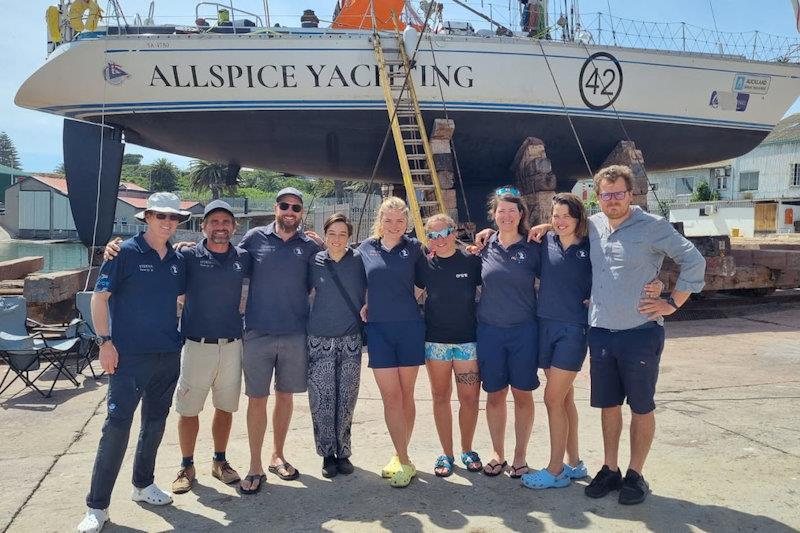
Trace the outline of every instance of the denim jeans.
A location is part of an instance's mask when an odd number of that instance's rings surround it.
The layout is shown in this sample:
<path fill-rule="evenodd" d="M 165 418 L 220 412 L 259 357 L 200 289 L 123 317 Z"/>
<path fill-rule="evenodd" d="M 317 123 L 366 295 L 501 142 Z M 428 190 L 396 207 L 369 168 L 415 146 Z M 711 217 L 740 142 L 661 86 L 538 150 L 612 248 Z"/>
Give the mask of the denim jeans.
<path fill-rule="evenodd" d="M 93 471 L 91 485 L 86 500 L 88 508 L 104 509 L 109 506 L 111 494 L 127 448 L 134 413 L 141 400 L 141 425 L 134 462 L 132 481 L 135 487 L 144 488 L 153 483 L 156 454 L 164 433 L 166 419 L 170 409 L 180 369 L 180 352 L 174 352 L 143 354 L 120 354 L 118 366 L 115 373 L 110 375 L 107 399 L 107 416 L 103 427 Z"/>

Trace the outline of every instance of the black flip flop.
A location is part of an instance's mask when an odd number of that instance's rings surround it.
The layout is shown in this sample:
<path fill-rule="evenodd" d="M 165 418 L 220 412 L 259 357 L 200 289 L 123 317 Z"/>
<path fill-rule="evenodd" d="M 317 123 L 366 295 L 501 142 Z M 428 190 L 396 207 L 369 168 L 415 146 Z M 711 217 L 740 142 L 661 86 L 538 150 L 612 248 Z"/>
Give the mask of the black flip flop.
<path fill-rule="evenodd" d="M 252 487 L 249 489 L 245 489 L 241 486 L 241 482 L 239 488 L 241 493 L 250 495 L 258 493 L 266 482 L 266 474 L 253 474 L 251 475 L 247 475 L 244 480 L 248 481 Z M 258 481 L 258 485 L 252 488 L 255 481 Z"/>
<path fill-rule="evenodd" d="M 511 466 L 510 470 L 509 477 L 513 479 L 517 479 L 521 478 L 524 474 L 528 472 L 530 469 L 527 464 L 517 467 Z M 517 472 L 524 469 L 527 471 L 519 475 Z"/>
<path fill-rule="evenodd" d="M 296 480 L 300 476 L 300 472 L 289 463 L 287 462 L 282 464 L 276 465 L 271 465 L 268 467 L 268 471 L 276 475 L 281 479 L 285 481 L 289 481 Z M 288 471 L 290 468 L 294 469 L 294 474 L 282 474 L 280 470 Z"/>
<path fill-rule="evenodd" d="M 501 474 L 506 470 L 508 466 L 507 461 L 505 461 L 501 464 L 496 464 L 492 465 L 491 462 L 484 465 L 482 471 L 484 475 L 491 477 L 495 477 Z M 498 467 L 501 468 L 496 472 L 493 471 Z M 491 471 L 487 471 L 487 468 L 491 469 Z"/>

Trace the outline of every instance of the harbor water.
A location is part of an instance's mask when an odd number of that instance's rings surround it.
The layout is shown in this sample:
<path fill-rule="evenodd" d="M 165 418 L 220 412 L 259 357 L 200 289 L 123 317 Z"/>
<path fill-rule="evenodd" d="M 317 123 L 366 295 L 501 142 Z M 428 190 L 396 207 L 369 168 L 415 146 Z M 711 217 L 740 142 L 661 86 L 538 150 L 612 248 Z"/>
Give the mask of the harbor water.
<path fill-rule="evenodd" d="M 48 272 L 81 268 L 88 265 L 87 249 L 83 244 L 71 242 L 47 243 L 42 243 L 31 241 L 12 241 L 0 242 L 0 261 L 4 261 L 29 256 L 44 256 L 44 267 L 41 272 Z"/>

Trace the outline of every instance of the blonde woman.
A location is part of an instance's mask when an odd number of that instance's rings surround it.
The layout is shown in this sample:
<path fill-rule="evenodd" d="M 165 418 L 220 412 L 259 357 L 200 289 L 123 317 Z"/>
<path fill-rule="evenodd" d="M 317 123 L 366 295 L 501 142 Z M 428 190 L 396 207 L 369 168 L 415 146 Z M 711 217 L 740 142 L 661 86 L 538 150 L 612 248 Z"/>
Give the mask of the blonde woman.
<path fill-rule="evenodd" d="M 434 420 L 443 452 L 436 460 L 433 471 L 437 476 L 446 477 L 452 474 L 454 463 L 452 416 L 451 402 L 453 374 L 455 378 L 459 409 L 458 417 L 461 445 L 461 462 L 471 473 L 483 470 L 480 456 L 471 448 L 477 423 L 480 388 L 477 355 L 476 332 L 476 291 L 481 282 L 481 258 L 456 248 L 455 222 L 448 215 L 435 214 L 426 221 L 426 232 L 430 253 L 418 275 L 418 285 L 423 284 L 426 290 L 425 309 L 426 334 L 425 358 L 432 391 Z"/>
<path fill-rule="evenodd" d="M 363 242 L 358 248 L 365 266 L 367 277 L 367 338 L 369 357 L 369 365 L 372 369 L 383 400 L 385 419 L 396 453 L 382 471 L 382 476 L 390 479 L 390 486 L 406 488 L 417 471 L 408 456 L 408 447 L 415 419 L 414 388 L 419 368 L 424 362 L 425 325 L 420 314 L 415 295 L 415 272 L 417 264 L 426 261 L 420 242 L 405 235 L 408 226 L 409 212 L 404 200 L 390 196 L 380 206 L 371 237 Z"/>

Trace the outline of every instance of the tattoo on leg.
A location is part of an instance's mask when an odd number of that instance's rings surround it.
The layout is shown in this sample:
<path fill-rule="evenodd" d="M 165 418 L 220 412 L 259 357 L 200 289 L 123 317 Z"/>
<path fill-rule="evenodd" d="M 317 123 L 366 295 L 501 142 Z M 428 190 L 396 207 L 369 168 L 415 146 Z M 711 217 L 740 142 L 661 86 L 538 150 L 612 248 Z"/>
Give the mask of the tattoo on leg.
<path fill-rule="evenodd" d="M 480 383 L 480 377 L 478 372 L 467 372 L 465 373 L 455 373 L 455 379 L 457 384 L 461 384 L 472 385 Z"/>

